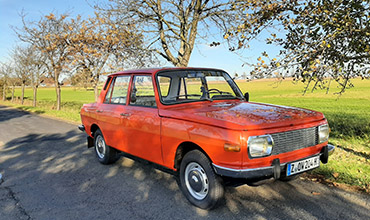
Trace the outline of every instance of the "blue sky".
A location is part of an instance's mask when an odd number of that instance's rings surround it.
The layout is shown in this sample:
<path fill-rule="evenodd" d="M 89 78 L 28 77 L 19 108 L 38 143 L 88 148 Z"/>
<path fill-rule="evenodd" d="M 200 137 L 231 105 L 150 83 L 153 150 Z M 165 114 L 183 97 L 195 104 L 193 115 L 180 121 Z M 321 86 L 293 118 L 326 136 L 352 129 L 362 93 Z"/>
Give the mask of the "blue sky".
<path fill-rule="evenodd" d="M 20 43 L 17 38 L 14 32 L 10 27 L 11 26 L 21 27 L 22 25 L 19 13 L 23 10 L 27 15 L 28 20 L 39 20 L 41 16 L 48 14 L 51 12 L 58 13 L 71 12 L 72 17 L 78 14 L 82 15 L 83 17 L 92 14 L 94 10 L 89 6 L 88 2 L 94 2 L 96 1 L 76 0 L 0 0 L 0 61 L 6 61 L 11 50 L 14 46 Z M 242 67 L 243 61 L 251 62 L 255 62 L 260 55 L 264 50 L 276 52 L 276 48 L 271 47 L 269 48 L 262 42 L 253 42 L 250 49 L 245 49 L 241 54 L 243 58 L 233 53 L 229 52 L 226 44 L 215 47 L 209 47 L 207 41 L 196 45 L 189 63 L 189 66 L 198 67 L 208 67 L 224 69 L 232 75 L 235 73 L 241 74 L 244 72 L 249 73 L 250 69 L 246 66 Z M 167 66 L 171 66 L 171 63 L 163 63 Z"/>

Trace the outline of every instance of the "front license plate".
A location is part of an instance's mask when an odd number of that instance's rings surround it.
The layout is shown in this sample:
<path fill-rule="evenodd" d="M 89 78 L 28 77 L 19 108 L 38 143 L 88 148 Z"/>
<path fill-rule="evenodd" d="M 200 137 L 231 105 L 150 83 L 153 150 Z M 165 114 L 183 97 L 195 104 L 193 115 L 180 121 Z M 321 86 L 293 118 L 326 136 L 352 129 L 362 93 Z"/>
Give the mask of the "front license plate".
<path fill-rule="evenodd" d="M 289 176 L 306 171 L 320 166 L 320 156 L 317 156 L 291 163 L 290 162 L 287 166 L 287 171 L 286 176 Z"/>

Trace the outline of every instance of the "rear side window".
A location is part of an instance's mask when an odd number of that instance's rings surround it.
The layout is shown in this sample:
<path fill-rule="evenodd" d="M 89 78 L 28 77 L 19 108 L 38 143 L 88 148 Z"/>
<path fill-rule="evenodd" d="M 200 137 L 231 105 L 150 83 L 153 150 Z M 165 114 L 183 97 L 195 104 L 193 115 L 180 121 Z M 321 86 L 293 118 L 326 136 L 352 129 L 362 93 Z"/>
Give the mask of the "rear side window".
<path fill-rule="evenodd" d="M 152 107 L 156 107 L 156 104 L 154 90 L 153 84 L 151 76 L 142 76 L 138 75 L 140 76 L 135 76 L 133 81 L 130 98 L 130 105 L 141 106 Z"/>
<path fill-rule="evenodd" d="M 121 104 L 125 105 L 126 104 L 128 88 L 130 80 L 130 76 L 118 76 L 113 80 L 105 98 L 105 99 L 104 103 L 117 104 Z"/>

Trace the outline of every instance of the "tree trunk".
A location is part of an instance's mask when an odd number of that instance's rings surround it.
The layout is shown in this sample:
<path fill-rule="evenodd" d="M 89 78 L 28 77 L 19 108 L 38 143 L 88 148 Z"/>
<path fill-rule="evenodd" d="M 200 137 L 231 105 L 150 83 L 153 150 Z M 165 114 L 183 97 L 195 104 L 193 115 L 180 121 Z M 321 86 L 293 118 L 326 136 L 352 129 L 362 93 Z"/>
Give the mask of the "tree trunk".
<path fill-rule="evenodd" d="M 188 65 L 189 60 L 187 60 L 183 57 L 180 62 L 179 61 L 176 65 L 176 67 L 187 67 Z"/>
<path fill-rule="evenodd" d="M 61 108 L 61 88 L 58 82 L 55 82 L 56 95 L 57 101 L 57 105 L 56 109 L 59 111 Z"/>
<path fill-rule="evenodd" d="M 55 70 L 54 68 L 54 84 L 56 92 L 56 101 L 57 103 L 56 110 L 60 111 L 61 107 L 61 84 L 59 82 L 59 78 L 61 70 L 56 68 Z"/>
<path fill-rule="evenodd" d="M 3 99 L 1 100 L 6 101 L 6 86 L 4 82 L 3 89 Z"/>
<path fill-rule="evenodd" d="M 21 103 L 23 106 L 24 102 L 24 95 L 25 85 L 26 84 L 22 83 L 22 88 L 21 99 Z"/>
<path fill-rule="evenodd" d="M 13 84 L 12 89 L 11 103 L 12 102 L 14 102 L 14 95 L 15 91 L 15 87 Z"/>
<path fill-rule="evenodd" d="M 329 92 L 330 86 L 332 79 L 331 77 L 329 83 L 327 87 L 326 94 L 330 93 Z"/>
<path fill-rule="evenodd" d="M 37 97 L 37 90 L 38 86 L 34 86 L 33 89 L 33 107 L 36 107 Z"/>
<path fill-rule="evenodd" d="M 95 101 L 96 103 L 98 101 L 99 95 L 98 85 L 95 83 L 94 87 Z"/>

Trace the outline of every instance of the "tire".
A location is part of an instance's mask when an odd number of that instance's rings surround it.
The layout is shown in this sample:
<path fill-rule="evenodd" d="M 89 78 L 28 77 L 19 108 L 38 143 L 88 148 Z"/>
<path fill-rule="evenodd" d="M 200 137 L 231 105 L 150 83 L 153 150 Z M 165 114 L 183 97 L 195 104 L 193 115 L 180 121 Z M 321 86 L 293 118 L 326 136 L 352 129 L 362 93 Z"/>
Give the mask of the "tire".
<path fill-rule="evenodd" d="M 107 145 L 106 144 L 104 137 L 100 129 L 99 129 L 95 132 L 94 137 L 94 147 L 97 159 L 99 160 L 99 162 L 106 165 L 114 163 L 119 159 L 118 152 L 117 150 Z"/>
<path fill-rule="evenodd" d="M 193 150 L 186 154 L 181 162 L 180 169 L 180 187 L 183 193 L 189 202 L 198 207 L 204 209 L 211 209 L 215 207 L 219 201 L 223 198 L 224 192 L 224 186 L 221 177 L 215 174 L 209 159 L 201 152 L 198 150 Z"/>

